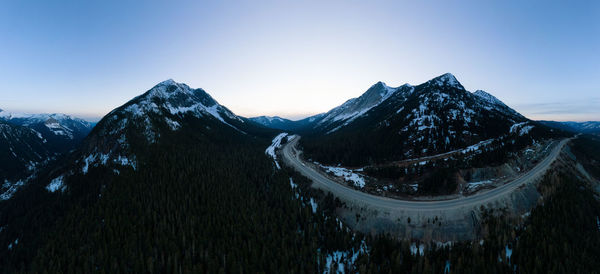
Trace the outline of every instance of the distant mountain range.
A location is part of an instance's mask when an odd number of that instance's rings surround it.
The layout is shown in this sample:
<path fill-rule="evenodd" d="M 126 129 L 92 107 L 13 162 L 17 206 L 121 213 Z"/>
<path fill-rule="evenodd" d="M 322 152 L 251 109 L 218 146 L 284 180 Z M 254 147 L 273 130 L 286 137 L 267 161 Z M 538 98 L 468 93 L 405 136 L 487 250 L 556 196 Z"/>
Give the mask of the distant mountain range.
<path fill-rule="evenodd" d="M 452 74 L 444 74 L 422 84 L 390 87 L 379 81 L 362 95 L 324 113 L 296 121 L 275 117 L 245 118 L 237 115 L 211 97 L 206 91 L 169 80 L 160 83 L 107 114 L 95 126 L 80 119 L 58 114 L 25 115 L 0 112 L 0 161 L 11 164 L 0 167 L 5 179 L 0 192 L 0 248 L 0 265 L 9 272 L 28 272 L 30 266 L 43 266 L 47 272 L 61 272 L 76 264 L 81 273 L 91 269 L 108 270 L 118 258 L 123 262 L 135 262 L 135 266 L 128 265 L 121 269 L 157 269 L 170 272 L 165 262 L 186 260 L 181 250 L 195 254 L 197 261 L 207 265 L 220 260 L 228 250 L 243 250 L 243 254 L 267 265 L 271 257 L 253 253 L 258 245 L 268 252 L 291 254 L 288 261 L 296 261 L 298 256 L 307 256 L 307 261 L 322 256 L 315 247 L 333 243 L 324 231 L 350 232 L 334 218 L 324 218 L 323 212 L 335 213 L 337 202 L 329 195 L 318 205 L 312 197 L 299 197 L 311 192 L 308 182 L 292 181 L 292 170 L 276 168 L 265 153 L 275 136 L 279 145 L 287 140 L 279 132 L 287 131 L 301 134 L 300 144 L 307 158 L 327 164 L 358 166 L 420 157 L 458 150 L 493 152 L 496 159 L 542 139 L 567 136 L 563 130 L 551 130 L 544 124 L 529 120 L 485 91 L 468 92 Z M 264 237 L 246 237 L 242 235 L 267 235 L 278 237 L 279 241 L 264 241 Z M 283 243 L 302 246 L 292 254 Z M 327 230 L 314 226 L 317 222 L 330 224 Z M 220 237 L 224 233 L 231 234 L 224 243 Z M 238 258 L 233 252 L 226 260 Z M 155 250 L 164 250 L 168 259 Z M 60 161 L 50 161 L 59 154 Z"/>
<path fill-rule="evenodd" d="M 30 128 L 38 133 L 46 140 L 50 149 L 60 153 L 74 148 L 82 140 L 86 137 L 93 127 L 93 124 L 87 121 L 64 114 L 33 114 L 13 113 L 0 110 L 0 120 L 4 121 L 10 124 Z"/>
<path fill-rule="evenodd" d="M 285 118 L 282 118 L 278 116 L 263 116 L 253 117 L 249 119 L 253 121 L 266 127 L 279 130 L 296 132 L 305 129 L 310 129 L 310 127 L 318 118 L 323 116 L 325 114 L 320 114 L 318 115 L 295 121 L 290 120 Z"/>
<path fill-rule="evenodd" d="M 407 84 L 397 87 L 390 87 L 381 81 L 375 84 L 359 97 L 351 99 L 327 112 L 295 122 L 283 119 L 255 118 L 261 124 L 274 128 L 299 132 L 305 137 L 300 141 L 307 155 L 321 162 L 354 166 L 377 162 L 384 162 L 433 155 L 474 145 L 483 142 L 499 141 L 510 144 L 531 142 L 536 138 L 550 137 L 552 134 L 547 127 L 526 118 L 489 93 L 481 90 L 468 92 L 452 74 L 447 73 L 417 86 Z"/>
<path fill-rule="evenodd" d="M 0 173 L 0 179 L 14 182 L 32 173 L 15 171 L 29 170 L 58 155 L 79 147 L 77 151 L 70 154 L 81 170 L 86 170 L 91 166 L 114 164 L 115 168 L 125 165 L 136 166 L 136 153 L 148 145 L 156 143 L 178 131 L 192 131 L 216 142 L 235 138 L 240 135 L 268 137 L 277 130 L 303 134 L 301 144 L 308 156 L 324 163 L 350 165 L 360 165 L 427 156 L 463 148 L 485 142 L 497 141 L 502 143 L 529 142 L 537 137 L 541 138 L 549 136 L 546 126 L 573 132 L 597 132 L 599 123 L 559 123 L 530 121 L 489 93 L 480 90 L 473 92 L 468 92 L 452 74 L 447 73 L 417 86 L 407 84 L 397 87 L 390 87 L 382 82 L 377 82 L 358 98 L 353 98 L 327 112 L 296 121 L 278 117 L 259 116 L 248 119 L 234 114 L 227 108 L 221 105 L 202 89 L 193 89 L 184 84 L 169 80 L 160 83 L 148 91 L 107 114 L 92 131 L 93 124 L 64 114 L 22 114 L 0 111 L 0 120 L 2 124 L 1 156 L 8 163 Z"/>
<path fill-rule="evenodd" d="M 0 110 L 0 159 L 3 164 L 0 168 L 0 181 L 2 185 L 0 193 L 5 193 L 12 185 L 21 183 L 41 166 L 59 155 L 76 148 L 92 129 L 93 124 L 89 122 L 63 114 L 32 114 L 12 113 Z M 4 198 L 10 197 L 4 194 Z"/>
<path fill-rule="evenodd" d="M 600 134 L 600 121 L 575 122 L 570 121 L 566 122 L 546 121 L 537 121 L 549 127 L 562 130 L 579 133 L 592 134 Z"/>

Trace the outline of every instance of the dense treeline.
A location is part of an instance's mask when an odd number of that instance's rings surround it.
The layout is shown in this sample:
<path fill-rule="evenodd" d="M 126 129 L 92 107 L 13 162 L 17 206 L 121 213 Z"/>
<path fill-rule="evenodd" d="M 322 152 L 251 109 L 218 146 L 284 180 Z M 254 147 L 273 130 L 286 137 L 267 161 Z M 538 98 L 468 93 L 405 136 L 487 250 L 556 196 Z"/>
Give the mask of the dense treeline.
<path fill-rule="evenodd" d="M 306 195 L 321 196 L 321 204 L 329 209 L 327 218 L 322 214 L 314 214 L 308 200 L 295 198 L 289 182 L 291 174 L 287 171 L 275 171 L 272 161 L 264 155 L 265 141 L 222 144 L 177 135 L 169 136 L 171 141 L 151 146 L 139 155 L 137 169 L 124 169 L 118 176 L 106 167 L 91 168 L 87 176 L 75 175 L 68 179 L 69 192 L 64 194 L 51 194 L 39 188 L 30 187 L 22 193 L 34 194 L 42 206 L 28 204 L 23 194 L 2 208 L 3 212 L 20 207 L 24 208 L 19 215 L 3 214 L 3 224 L 7 224 L 5 233 L 0 233 L 1 242 L 7 245 L 19 239 L 10 250 L 1 250 L 3 272 L 69 272 L 73 273 L 164 272 L 252 272 L 319 272 L 324 266 L 324 255 L 331 250 L 348 249 L 360 243 L 353 239 L 351 232 L 342 229 L 332 216 L 335 203 L 331 196 L 325 196 L 309 189 L 306 180 L 296 179 Z M 36 224 L 38 215 L 48 215 L 40 220 L 40 225 Z"/>
<path fill-rule="evenodd" d="M 339 225 L 335 213 L 342 208 L 339 200 L 311 188 L 309 180 L 287 169 L 277 170 L 263 152 L 269 140 L 234 139 L 218 143 L 203 137 L 173 134 L 163 137 L 170 141 L 150 146 L 138 155 L 137 169 L 125 168 L 118 174 L 106 167 L 91 168 L 87 175 L 74 175 L 67 180 L 68 190 L 65 194 L 43 192 L 43 185 L 31 185 L 6 203 L 0 203 L 0 244 L 7 246 L 12 243 L 12 249 L 0 248 L 0 265 L 3 273 L 20 272 L 118 273 L 122 272 L 149 273 L 202 273 L 235 272 L 304 273 L 322 272 L 326 265 L 326 256 L 335 251 L 356 250 L 364 238 L 369 254 L 358 256 L 354 266 L 341 266 L 348 271 L 364 273 L 443 273 L 447 267 L 453 273 L 506 273 L 516 271 L 523 273 L 592 273 L 600 268 L 597 257 L 600 252 L 600 232 L 596 222 L 600 212 L 600 206 L 589 186 L 569 174 L 548 175 L 540 186 L 545 198 L 543 206 L 538 206 L 525 221 L 502 210 L 485 212 L 481 226 L 482 242 L 462 242 L 437 249 L 427 249 L 423 256 L 411 254 L 410 242 L 397 239 L 390 235 L 364 236 Z M 311 197 L 318 203 L 318 209 L 313 213 Z M 514 250 L 509 261 L 506 253 L 507 247 Z M 298 187 L 291 187 L 290 176 Z"/>
<path fill-rule="evenodd" d="M 590 135 L 583 135 L 573 141 L 574 147 L 575 148 L 573 151 L 579 161 L 585 168 L 589 172 L 598 179 L 600 176 L 600 136 Z"/>
<path fill-rule="evenodd" d="M 404 143 L 412 136 L 420 136 L 421 132 L 401 131 L 406 122 L 389 122 L 397 128 L 392 128 L 377 126 L 377 121 L 372 117 L 365 117 L 356 121 L 350 128 L 343 128 L 333 134 L 310 134 L 305 136 L 299 141 L 307 158 L 329 165 L 341 165 L 351 167 L 379 164 L 438 154 L 458 149 L 463 149 L 472 144 L 489 139 L 496 138 L 489 147 L 494 147 L 494 149 L 475 156 L 468 164 L 473 164 L 477 166 L 491 165 L 504 163 L 508 156 L 508 152 L 514 152 L 534 143 L 534 140 L 541 140 L 554 138 L 558 139 L 572 136 L 571 133 L 555 130 L 551 130 L 544 125 L 532 122 L 535 126 L 530 130 L 529 134 L 521 135 L 517 133 L 509 134 L 504 121 L 489 120 L 486 128 L 477 128 L 475 132 L 481 132 L 481 136 L 474 138 L 469 135 L 462 135 L 461 131 L 469 129 L 457 124 L 453 129 L 457 132 L 457 136 L 450 138 L 445 144 L 445 138 L 448 134 L 448 125 L 445 124 L 438 128 L 433 129 L 419 141 Z M 410 156 L 406 156 L 405 152 L 410 152 Z M 503 140 L 497 137 L 504 136 Z"/>
<path fill-rule="evenodd" d="M 394 240 L 391 236 L 369 237 L 370 254 L 359 259 L 357 269 L 362 273 L 444 273 L 446 266 L 453 273 L 598 273 L 600 263 L 597 259 L 600 254 L 600 225 L 596 222 L 600 212 L 600 204 L 589 187 L 582 181 L 575 179 L 569 174 L 555 174 L 546 177 L 542 183 L 547 188 L 552 188 L 543 205 L 539 205 L 531 211 L 529 217 L 514 216 L 506 210 L 485 210 L 481 226 L 481 241 L 455 243 L 450 247 L 443 247 L 426 250 L 423 256 L 413 255 L 410 250 L 410 242 Z"/>

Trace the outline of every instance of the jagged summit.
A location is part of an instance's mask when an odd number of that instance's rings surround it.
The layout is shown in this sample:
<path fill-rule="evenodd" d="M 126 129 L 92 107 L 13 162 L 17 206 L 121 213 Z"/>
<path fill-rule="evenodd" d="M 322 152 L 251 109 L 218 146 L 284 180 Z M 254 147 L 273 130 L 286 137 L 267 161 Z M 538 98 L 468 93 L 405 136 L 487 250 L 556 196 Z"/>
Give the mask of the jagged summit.
<path fill-rule="evenodd" d="M 190 107 L 199 102 L 206 107 L 211 107 L 219 103 L 201 88 L 195 89 L 190 88 L 189 86 L 183 83 L 178 83 L 171 79 L 169 79 L 159 83 L 147 92 L 135 98 L 145 102 L 153 101 L 153 98 L 160 98 L 170 105 L 174 105 L 186 107 Z"/>
<path fill-rule="evenodd" d="M 251 119 L 256 120 L 269 121 L 267 122 L 279 121 L 288 120 L 283 118 L 282 118 L 278 116 L 264 116 L 265 115 L 261 116 L 253 117 Z"/>
<path fill-rule="evenodd" d="M 213 141 L 228 140 L 251 134 L 254 129 L 246 120 L 236 115 L 225 107 L 221 105 L 202 89 L 194 89 L 185 84 L 169 79 L 157 84 L 147 91 L 115 109 L 103 117 L 78 151 L 77 162 L 81 172 L 85 174 L 89 167 L 105 165 L 111 165 L 118 169 L 127 166 L 137 168 L 139 152 L 144 150 L 147 145 L 152 144 L 161 145 L 173 142 L 174 135 L 178 138 L 191 135 Z"/>
<path fill-rule="evenodd" d="M 59 121 L 70 120 L 86 123 L 88 123 L 81 119 L 73 117 L 69 115 L 60 113 L 48 113 L 34 114 L 13 112 L 5 111 L 0 108 L 0 119 L 7 120 L 19 120 L 26 124 L 25 125 L 34 123 L 43 122 L 49 119 L 55 119 Z"/>
<path fill-rule="evenodd" d="M 207 93 L 202 89 L 192 89 L 187 85 L 182 83 L 178 83 L 171 79 L 169 79 L 159 83 L 145 93 L 133 99 L 120 108 L 113 110 L 113 112 L 123 111 L 131 114 L 135 117 L 142 117 L 151 114 L 156 114 L 164 116 L 166 113 L 179 116 L 189 114 L 199 117 L 213 117 L 224 123 L 230 125 L 225 121 L 224 117 L 241 121 L 242 120 L 225 107 L 221 105 Z M 178 125 L 169 122 L 173 129 L 179 128 Z"/>
<path fill-rule="evenodd" d="M 48 139 L 49 143 L 60 147 L 64 147 L 64 149 L 58 149 L 60 151 L 73 148 L 74 143 L 79 143 L 91 130 L 93 126 L 90 122 L 64 114 L 59 113 L 47 114 L 38 114 L 14 113 L 0 110 L 0 119 L 14 125 L 28 127 L 35 130 L 40 133 L 44 138 Z M 72 142 L 74 139 L 76 142 Z"/>
<path fill-rule="evenodd" d="M 112 111 L 101 120 L 96 127 L 99 134 L 103 136 L 113 136 L 112 140 L 118 141 L 114 147 L 105 147 L 100 149 L 100 153 L 108 153 L 118 147 L 128 147 L 131 136 L 123 133 L 129 128 L 135 128 L 148 143 L 155 143 L 163 135 L 165 129 L 172 131 L 177 131 L 189 124 L 190 119 L 201 119 L 207 128 L 226 127 L 244 133 L 240 127 L 245 121 L 220 104 L 201 88 L 194 89 L 185 84 L 176 82 L 172 78 L 159 83 L 141 95 L 136 97 Z"/>
<path fill-rule="evenodd" d="M 180 84 L 173 80 L 174 79 L 169 78 L 169 79 L 163 81 L 157 84 L 157 86 L 160 85 L 173 85 Z"/>
<path fill-rule="evenodd" d="M 248 118 L 252 121 L 261 125 L 269 128 L 287 131 L 293 131 L 303 126 L 304 123 L 297 121 L 292 121 L 288 119 L 277 116 L 259 116 L 257 117 Z"/>
<path fill-rule="evenodd" d="M 457 88 L 464 89 L 464 88 L 452 73 L 446 73 L 435 78 L 425 83 L 428 84 L 439 86 L 448 86 Z"/>
<path fill-rule="evenodd" d="M 415 86 L 407 85 L 389 89 L 381 81 L 372 86 L 360 97 L 349 100 L 328 112 L 322 118 L 316 117 L 310 133 L 302 142 L 308 153 L 317 151 L 322 161 L 341 162 L 348 164 L 363 164 L 372 160 L 364 156 L 362 162 L 352 160 L 358 159 L 365 155 L 381 161 L 388 159 L 404 159 L 425 156 L 454 150 L 500 138 L 508 138 L 517 132 L 518 137 L 527 134 L 533 126 L 529 124 L 528 119 L 509 107 L 493 96 L 483 91 L 469 92 L 458 81 L 454 75 L 447 73 Z M 376 148 L 383 144 L 389 148 L 381 151 Z M 518 132 L 510 128 L 525 128 Z"/>

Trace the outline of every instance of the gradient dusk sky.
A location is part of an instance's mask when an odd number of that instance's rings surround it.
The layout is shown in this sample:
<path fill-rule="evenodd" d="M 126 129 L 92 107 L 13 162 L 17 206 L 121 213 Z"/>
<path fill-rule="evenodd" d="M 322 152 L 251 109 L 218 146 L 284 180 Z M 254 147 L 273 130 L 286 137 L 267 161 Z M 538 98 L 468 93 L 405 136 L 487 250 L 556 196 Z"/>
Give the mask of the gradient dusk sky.
<path fill-rule="evenodd" d="M 453 73 L 468 90 L 484 89 L 531 119 L 572 120 L 600 120 L 600 1 L 277 1 L 96 1 L 10 1 L 2 1 L 0 15 L 0 108 L 17 112 L 60 112 L 95 120 L 162 81 L 171 78 L 195 88 L 203 88 L 219 102 L 241 116 L 276 115 L 291 118 L 299 118 L 326 111 L 363 92 L 379 80 L 395 87 L 405 83 L 418 84 L 447 72 Z"/>

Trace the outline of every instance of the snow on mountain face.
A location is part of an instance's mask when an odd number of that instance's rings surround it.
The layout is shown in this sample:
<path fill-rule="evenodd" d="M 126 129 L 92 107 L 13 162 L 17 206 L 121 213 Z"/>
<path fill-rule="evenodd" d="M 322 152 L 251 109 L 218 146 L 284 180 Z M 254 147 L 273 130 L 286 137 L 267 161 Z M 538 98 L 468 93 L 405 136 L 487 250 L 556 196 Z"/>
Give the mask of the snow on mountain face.
<path fill-rule="evenodd" d="M 92 124 L 81 119 L 72 117 L 68 115 L 55 113 L 53 114 L 35 114 L 13 113 L 0 110 L 0 120 L 3 120 L 14 125 L 25 126 L 37 131 L 41 133 L 44 137 L 48 139 L 64 138 L 72 140 L 75 139 L 83 139 L 92 129 Z M 55 135 L 51 137 L 49 134 Z"/>
<path fill-rule="evenodd" d="M 0 163 L 0 182 L 4 181 L 0 190 L 1 196 L 5 199 L 9 199 L 18 188 L 26 184 L 35 177 L 39 169 L 53 160 L 58 154 L 67 152 L 79 145 L 92 129 L 92 124 L 83 120 L 63 114 L 34 114 L 12 113 L 0 110 Z"/>
<path fill-rule="evenodd" d="M 479 103 L 484 106 L 487 110 L 493 110 L 503 112 L 508 115 L 517 116 L 521 118 L 525 118 L 523 116 L 509 107 L 500 100 L 494 96 L 482 90 L 478 90 L 473 93 L 483 101 Z"/>
<path fill-rule="evenodd" d="M 387 99 L 391 96 L 398 90 L 402 88 L 412 87 L 407 84 L 400 87 L 394 88 L 387 86 L 384 82 L 379 82 L 372 86 L 363 94 L 360 97 L 351 99 L 347 101 L 342 105 L 331 110 L 318 119 L 317 128 L 325 128 L 334 123 L 344 123 L 328 131 L 332 132 L 344 125 L 347 125 L 355 119 L 363 115 L 371 109 Z"/>
<path fill-rule="evenodd" d="M 47 128 L 53 133 L 56 135 L 62 135 L 68 137 L 69 139 L 73 139 L 73 130 L 65 126 L 61 125 L 58 121 L 53 118 L 50 118 L 44 123 Z"/>
<path fill-rule="evenodd" d="M 243 122 L 242 120 L 226 108 L 220 105 L 209 95 L 203 89 L 192 89 L 188 86 L 184 84 L 175 82 L 170 79 L 160 83 L 145 94 L 135 98 L 133 103 L 128 106 L 125 110 L 135 116 L 142 116 L 150 112 L 159 113 L 163 113 L 165 109 L 172 115 L 186 114 L 189 113 L 198 117 L 209 115 L 229 125 L 223 118 L 223 116 Z"/>
<path fill-rule="evenodd" d="M 357 99 L 353 99 L 327 113 L 327 118 L 323 118 L 314 128 L 314 136 L 309 136 L 301 141 L 310 150 L 339 155 L 340 159 L 359 158 L 342 151 L 345 147 L 350 146 L 364 153 L 373 153 L 379 159 L 405 159 L 431 155 L 464 148 L 482 141 L 510 135 L 514 137 L 529 134 L 533 126 L 523 124 L 518 131 L 510 133 L 510 128 L 513 124 L 528 121 L 527 119 L 491 95 L 482 91 L 472 93 L 468 91 L 450 74 L 445 74 L 417 86 L 403 85 L 366 110 L 342 121 L 326 123 L 328 117 L 340 117 L 339 113 L 357 105 Z M 377 145 L 388 147 L 388 151 L 372 151 Z M 378 83 L 359 98 L 367 96 Z M 327 161 L 338 156 L 327 156 Z M 363 164 L 351 161 L 345 164 Z M 323 135 L 328 135 L 327 139 L 320 138 Z"/>
<path fill-rule="evenodd" d="M 582 133 L 587 133 L 596 134 L 600 133 L 600 121 L 589 121 L 585 122 L 558 122 L 570 128 L 574 131 Z"/>
<path fill-rule="evenodd" d="M 298 121 L 294 121 L 276 116 L 272 117 L 268 116 L 260 116 L 258 117 L 254 117 L 250 118 L 250 120 L 268 128 L 280 130 L 285 131 L 294 131 L 304 127 L 305 126 L 310 123 L 306 119 Z"/>
<path fill-rule="evenodd" d="M 464 88 L 455 77 L 455 76 L 449 73 L 446 73 L 431 80 L 426 83 L 427 84 L 440 87 L 443 86 L 447 86 L 456 88 L 460 89 L 464 89 Z"/>
<path fill-rule="evenodd" d="M 107 115 L 108 124 L 117 124 L 118 126 L 110 128 L 110 134 L 122 134 L 122 130 L 129 125 L 140 126 L 144 128 L 144 133 L 148 142 L 152 143 L 155 142 L 160 133 L 155 121 L 150 118 L 155 117 L 162 120 L 163 125 L 165 125 L 173 131 L 179 130 L 182 126 L 180 119 L 184 116 L 189 115 L 199 118 L 203 118 L 215 119 L 224 124 L 241 132 L 241 131 L 227 121 L 234 120 L 241 123 L 245 122 L 225 107 L 221 105 L 202 89 L 193 89 L 186 85 L 169 79 L 158 84 L 145 93 L 133 99 L 121 107 L 114 110 Z M 121 138 L 125 138 L 124 134 Z"/>
<path fill-rule="evenodd" d="M 27 127 L 13 125 L 0 120 L 0 164 L 0 200 L 5 200 L 11 198 L 14 192 L 30 180 L 37 170 L 39 166 L 45 163 L 54 157 L 55 153 L 49 150 L 46 144 L 47 141 L 37 132 Z"/>
<path fill-rule="evenodd" d="M 409 98 L 403 113 L 407 119 L 400 123 L 405 125 L 401 130 L 407 138 L 406 145 L 420 143 L 419 147 L 425 147 L 419 151 L 411 151 L 410 154 L 425 154 L 432 151 L 443 151 L 449 149 L 456 149 L 451 144 L 468 144 L 485 139 L 493 138 L 511 133 L 509 127 L 515 123 L 527 121 L 527 119 L 490 94 L 480 90 L 473 93 L 466 91 L 460 83 L 450 74 L 445 74 L 419 86 L 415 94 L 416 98 Z M 521 135 L 527 134 L 534 126 L 519 127 Z M 405 118 L 400 115 L 399 120 Z"/>
<path fill-rule="evenodd" d="M 268 127 L 275 123 L 283 123 L 291 120 L 284 119 L 280 117 L 276 116 L 257 116 L 259 117 L 254 117 L 250 118 L 251 120 L 260 124 Z"/>
<path fill-rule="evenodd" d="M 331 110 L 321 117 L 317 118 L 316 129 L 327 129 L 327 133 L 331 133 L 336 131 L 343 127 L 348 125 L 356 119 L 365 115 L 371 110 L 395 95 L 398 91 L 402 91 L 401 99 L 396 98 L 396 103 L 401 104 L 414 90 L 414 86 L 407 84 L 394 88 L 388 86 L 382 82 L 378 82 L 366 91 L 364 94 L 357 98 L 350 99 L 340 106 Z M 433 90 L 442 88 L 443 89 L 451 88 L 461 90 L 465 89 L 456 78 L 451 73 L 446 73 L 427 82 L 421 85 Z M 440 97 L 435 99 L 443 103 L 443 100 L 449 98 L 447 93 L 437 93 Z M 416 121 L 413 124 L 418 124 L 424 130 L 422 122 Z M 402 111 L 398 106 L 397 113 Z"/>
<path fill-rule="evenodd" d="M 49 114 L 33 114 L 19 113 L 15 113 L 4 111 L 0 109 L 0 119 L 11 122 L 11 123 L 26 126 L 36 123 L 43 123 L 51 119 L 57 122 L 62 124 L 71 123 L 77 124 L 81 126 L 87 127 L 91 127 L 91 123 L 81 119 L 77 118 L 64 114 L 57 113 Z"/>
<path fill-rule="evenodd" d="M 580 123 L 582 128 L 586 129 L 587 130 L 596 130 L 600 129 L 600 122 L 594 121 L 587 121 L 589 122 L 584 122 Z"/>
<path fill-rule="evenodd" d="M 396 114 L 410 119 L 402 130 L 407 131 L 415 130 L 420 131 L 433 128 L 445 121 L 461 121 L 466 128 L 473 123 L 477 126 L 478 121 L 473 116 L 480 116 L 482 108 L 508 117 L 514 121 L 520 121 L 526 119 L 490 94 L 480 90 L 473 93 L 468 92 L 452 74 L 446 73 L 418 86 L 418 93 L 413 95 L 416 87 L 406 84 L 397 88 L 391 88 L 380 82 L 373 86 L 359 98 L 351 99 L 342 105 L 331 110 L 318 122 L 317 127 L 325 127 L 338 120 L 345 121 L 333 127 L 329 127 L 327 133 L 331 133 L 349 124 L 359 117 L 367 115 L 369 111 L 376 109 L 385 102 L 389 108 L 394 108 Z M 413 106 L 410 102 L 419 102 Z"/>
<path fill-rule="evenodd" d="M 160 138 L 169 132 L 179 131 L 185 128 L 193 118 L 201 119 L 207 123 L 203 126 L 208 130 L 220 123 L 225 128 L 231 128 L 243 134 L 247 134 L 232 124 L 243 126 L 245 121 L 220 104 L 202 89 L 193 89 L 186 85 L 169 79 L 158 84 L 143 94 L 134 98 L 122 106 L 110 112 L 96 126 L 95 131 L 84 144 L 78 162 L 81 173 L 87 173 L 88 168 L 101 165 L 113 165 L 117 173 L 119 167 L 129 166 L 135 170 L 138 164 L 136 155 L 131 151 L 132 145 L 138 145 L 142 142 L 153 143 L 159 142 Z"/>
<path fill-rule="evenodd" d="M 484 100 L 493 105 L 504 105 L 504 103 L 502 102 L 494 96 L 482 90 L 478 90 L 473 93 L 475 95 L 476 95 L 480 97 Z"/>

